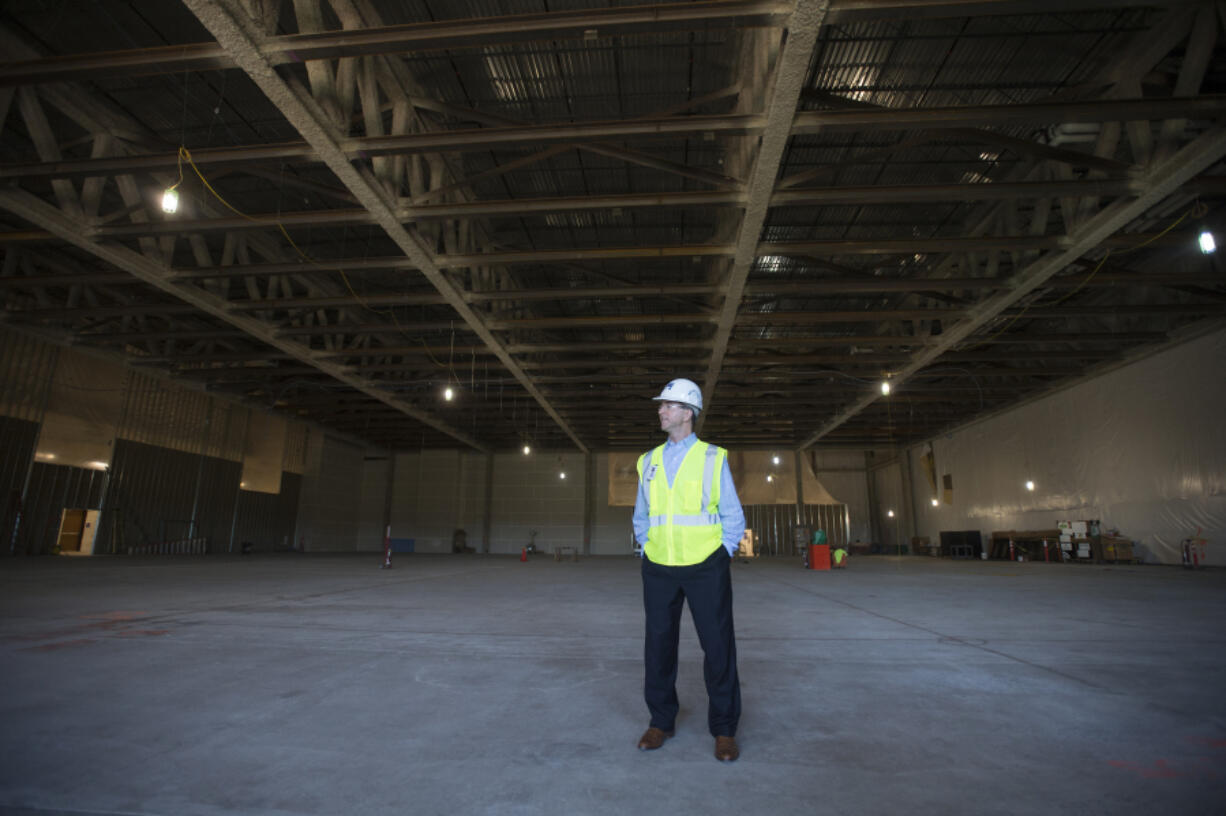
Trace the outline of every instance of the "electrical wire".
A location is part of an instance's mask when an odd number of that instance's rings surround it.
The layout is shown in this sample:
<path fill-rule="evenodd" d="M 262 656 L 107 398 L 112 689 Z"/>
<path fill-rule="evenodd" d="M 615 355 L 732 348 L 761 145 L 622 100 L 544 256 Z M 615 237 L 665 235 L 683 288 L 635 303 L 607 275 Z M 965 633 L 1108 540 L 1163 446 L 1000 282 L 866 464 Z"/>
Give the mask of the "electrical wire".
<path fill-rule="evenodd" d="M 400 334 L 410 341 L 416 340 L 422 347 L 431 361 L 439 368 L 447 367 L 436 359 L 422 338 L 409 335 L 397 319 L 393 309 L 383 310 L 373 307 L 356 292 L 343 267 L 336 268 L 348 292 L 360 306 L 375 314 L 389 318 Z M 183 161 L 186 160 L 208 192 L 229 210 L 241 217 L 254 223 L 264 223 L 264 219 L 255 218 L 240 210 L 231 204 L 215 189 L 192 159 L 190 152 L 185 146 L 180 146 L 178 156 L 179 180 L 167 190 L 174 191 L 183 181 Z M 325 272 L 331 271 L 319 263 L 300 248 L 280 221 L 275 221 L 275 225 L 281 234 L 302 260 Z"/>
<path fill-rule="evenodd" d="M 1198 202 L 1187 210 L 1163 230 L 1137 245 L 1115 252 L 1109 249 L 1080 284 L 1068 293 L 1048 306 L 1060 305 L 1079 292 L 1088 284 L 1103 267 L 1112 254 L 1121 255 L 1136 251 L 1163 237 L 1191 215 L 1202 212 L 1203 205 Z M 1038 302 L 1039 298 L 1025 305 L 1019 313 L 1015 315 L 997 331 L 978 343 L 960 350 L 965 351 L 974 350 L 989 343 L 1000 336 L 1022 317 L 1026 314 L 1028 310 Z"/>

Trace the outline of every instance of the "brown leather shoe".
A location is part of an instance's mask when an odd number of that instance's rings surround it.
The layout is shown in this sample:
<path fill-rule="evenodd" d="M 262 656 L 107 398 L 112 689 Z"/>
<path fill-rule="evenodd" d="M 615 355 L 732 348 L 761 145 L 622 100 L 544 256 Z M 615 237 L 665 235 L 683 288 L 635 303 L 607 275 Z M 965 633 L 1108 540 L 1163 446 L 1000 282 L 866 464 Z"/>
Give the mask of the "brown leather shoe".
<path fill-rule="evenodd" d="M 638 742 L 638 749 L 644 751 L 655 750 L 661 747 L 666 739 L 673 736 L 674 732 L 670 731 L 667 732 L 654 727 L 649 727 Z"/>
<path fill-rule="evenodd" d="M 717 759 L 723 762 L 731 762 L 736 760 L 739 756 L 739 749 L 735 738 L 730 736 L 717 736 L 715 739 L 715 749 L 714 754 Z"/>

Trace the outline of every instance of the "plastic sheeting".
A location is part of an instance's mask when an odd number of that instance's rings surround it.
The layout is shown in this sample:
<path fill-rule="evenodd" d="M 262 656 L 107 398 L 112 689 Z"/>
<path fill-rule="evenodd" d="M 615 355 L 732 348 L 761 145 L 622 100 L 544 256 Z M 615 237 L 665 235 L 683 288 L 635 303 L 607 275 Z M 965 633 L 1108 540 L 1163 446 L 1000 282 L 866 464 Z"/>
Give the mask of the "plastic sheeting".
<path fill-rule="evenodd" d="M 246 441 L 243 458 L 241 486 L 243 490 L 277 494 L 281 488 L 282 464 L 284 458 L 287 423 L 282 417 L 253 411 L 248 418 Z"/>
<path fill-rule="evenodd" d="M 609 507 L 633 507 L 636 500 L 638 480 L 637 471 L 637 461 L 641 453 L 610 452 L 608 456 L 608 481 L 607 502 Z"/>
<path fill-rule="evenodd" d="M 777 504 L 797 504 L 797 482 L 795 472 L 795 454 L 791 451 L 782 450 L 778 453 L 760 452 L 729 452 L 729 465 L 742 505 Z M 832 496 L 816 477 L 806 457 L 802 457 L 802 489 L 804 503 L 810 505 L 833 505 L 844 504 L 841 500 Z"/>
<path fill-rule="evenodd" d="M 51 389 L 36 451 L 36 458 L 41 462 L 95 469 L 105 469 L 111 463 L 116 429 L 123 412 L 127 373 L 123 368 L 81 354 L 65 348 L 58 356 L 52 378 Z"/>
<path fill-rule="evenodd" d="M 927 445 L 910 449 L 918 534 L 937 539 L 941 530 L 979 529 L 985 538 L 994 530 L 1053 528 L 1058 520 L 1101 520 L 1104 531 L 1113 529 L 1137 543 L 1137 555 L 1149 563 L 1180 563 L 1180 542 L 1200 530 L 1209 541 L 1207 564 L 1226 564 L 1226 375 L 1226 331 L 1218 331 L 1156 354 L 1010 412 L 932 441 L 937 476 L 951 475 L 954 483 L 953 502 L 932 508 L 922 461 Z M 1035 483 L 1035 491 L 1025 489 L 1027 479 Z"/>

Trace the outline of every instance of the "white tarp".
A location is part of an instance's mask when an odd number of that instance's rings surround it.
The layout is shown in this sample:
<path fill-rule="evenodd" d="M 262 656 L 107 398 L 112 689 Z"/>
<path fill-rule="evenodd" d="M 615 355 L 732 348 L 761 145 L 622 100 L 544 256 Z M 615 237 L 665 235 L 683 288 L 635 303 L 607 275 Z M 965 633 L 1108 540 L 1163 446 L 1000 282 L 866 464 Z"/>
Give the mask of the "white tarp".
<path fill-rule="evenodd" d="M 287 426 L 286 420 L 282 417 L 253 410 L 248 417 L 247 433 L 242 465 L 241 486 L 243 490 L 276 494 L 280 492 Z"/>
<path fill-rule="evenodd" d="M 53 374 L 50 393 L 39 436 L 36 455 L 37 461 L 94 469 L 106 469 L 111 463 L 116 429 L 122 414 L 128 373 L 121 367 L 70 349 L 62 349 Z"/>
<path fill-rule="evenodd" d="M 1139 556 L 1150 562 L 1180 563 L 1180 542 L 1200 529 L 1208 541 L 1208 564 L 1226 564 L 1226 364 L 1226 331 L 1219 331 L 1159 353 L 1010 412 L 933 441 L 936 474 L 953 476 L 953 503 L 932 508 L 922 459 L 927 445 L 910 449 L 918 534 L 937 539 L 941 530 L 979 529 L 986 538 L 993 530 L 1053 528 L 1058 520 L 1100 519 L 1103 525 L 1138 543 Z M 1024 487 L 1027 479 L 1036 482 L 1033 493 Z"/>

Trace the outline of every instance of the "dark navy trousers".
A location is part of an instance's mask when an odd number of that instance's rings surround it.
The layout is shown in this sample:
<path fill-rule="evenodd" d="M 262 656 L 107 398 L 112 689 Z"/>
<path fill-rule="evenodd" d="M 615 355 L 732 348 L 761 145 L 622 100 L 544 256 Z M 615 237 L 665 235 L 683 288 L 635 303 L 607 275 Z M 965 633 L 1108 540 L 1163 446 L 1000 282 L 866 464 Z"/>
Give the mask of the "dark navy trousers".
<path fill-rule="evenodd" d="M 731 558 L 722 544 L 710 557 L 697 565 L 674 567 L 657 564 L 644 557 L 642 561 L 643 595 L 646 621 L 645 634 L 645 699 L 651 715 L 650 725 L 665 731 L 673 732 L 679 707 L 676 685 L 681 612 L 687 602 L 704 656 L 704 676 L 708 697 L 708 726 L 712 736 L 735 736 L 741 711 L 739 680 L 737 673 L 730 570 Z"/>

